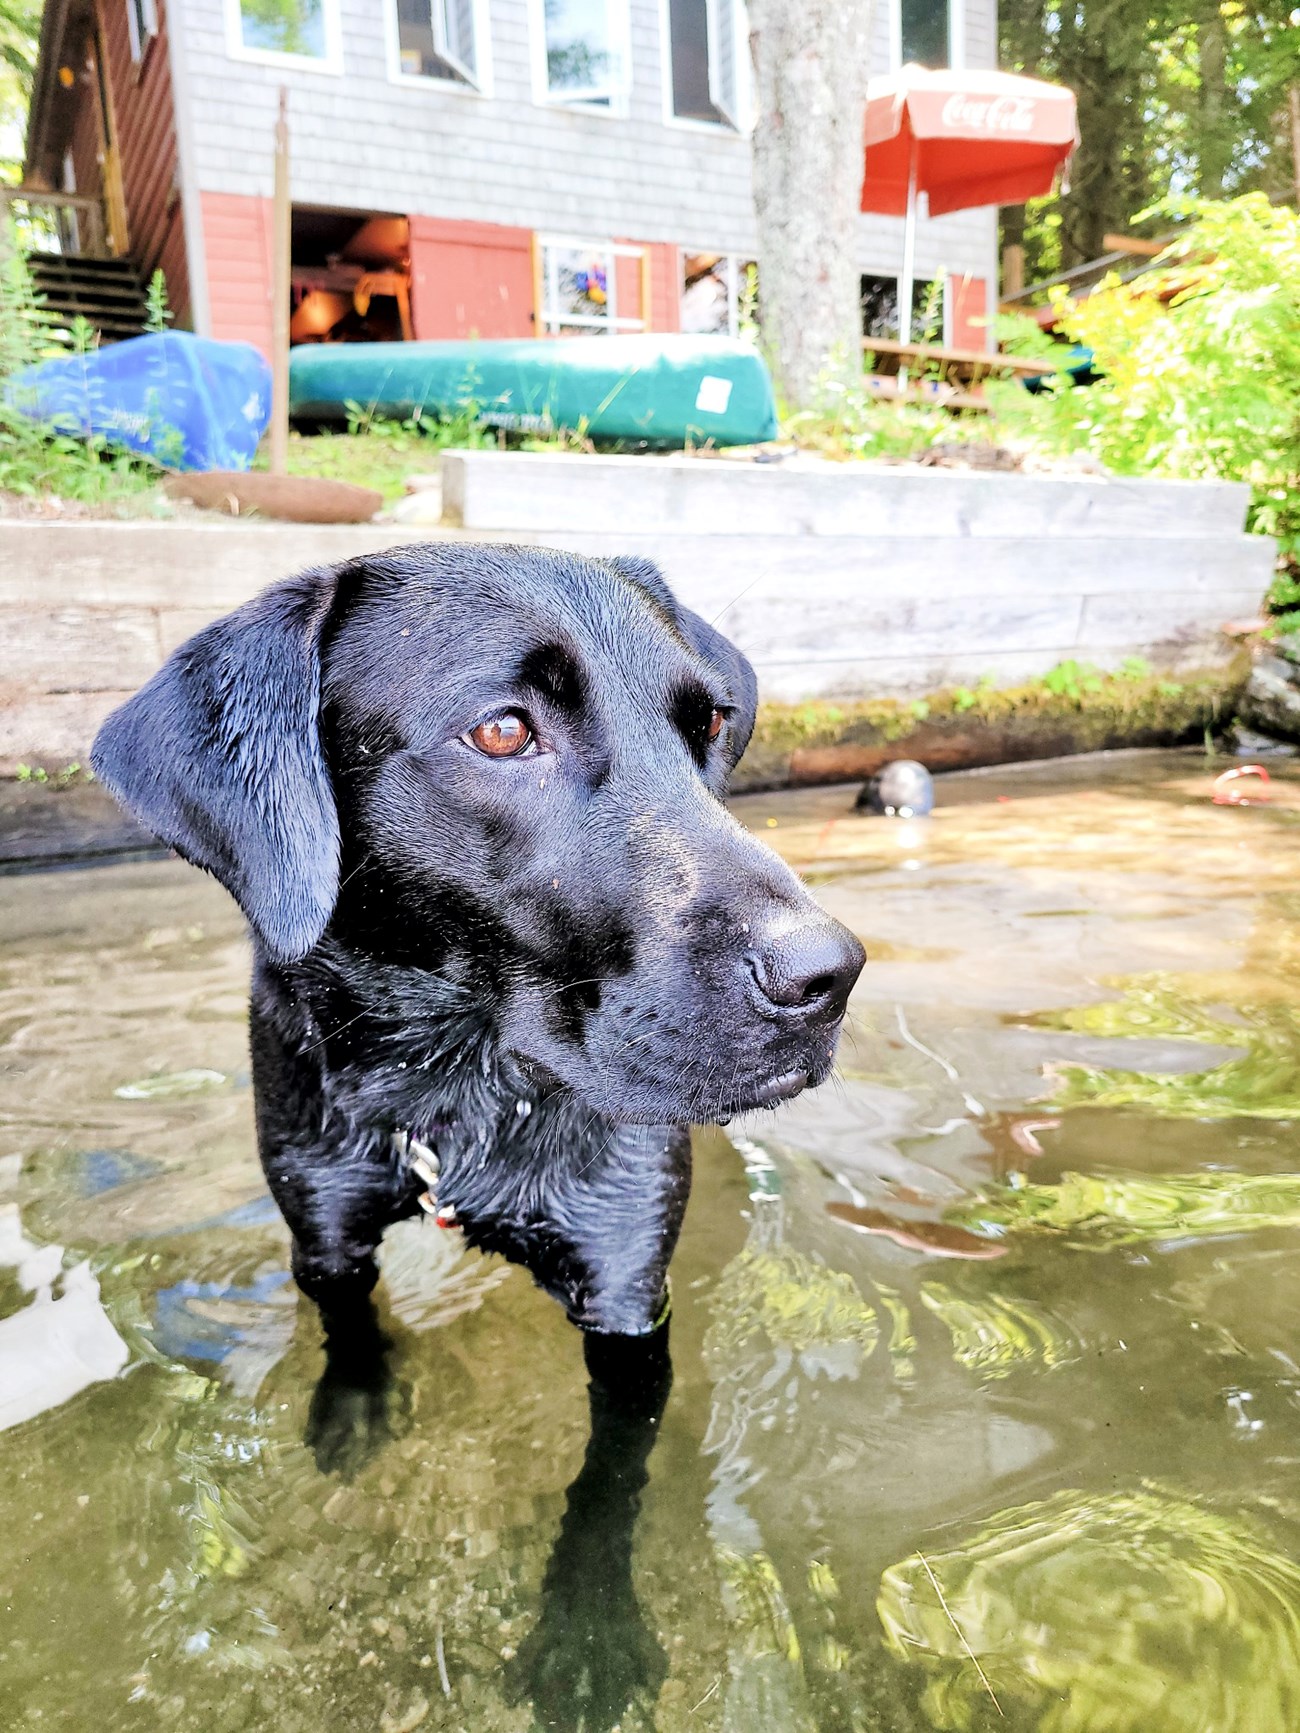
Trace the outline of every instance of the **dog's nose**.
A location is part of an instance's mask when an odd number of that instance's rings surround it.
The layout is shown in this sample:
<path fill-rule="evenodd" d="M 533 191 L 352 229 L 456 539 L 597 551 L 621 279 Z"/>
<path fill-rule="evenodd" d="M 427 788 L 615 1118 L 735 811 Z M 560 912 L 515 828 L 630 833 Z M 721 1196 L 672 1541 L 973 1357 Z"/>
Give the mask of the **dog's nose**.
<path fill-rule="evenodd" d="M 745 959 L 761 998 L 782 1010 L 792 1012 L 809 1021 L 831 1021 L 842 1016 L 851 991 L 865 963 L 865 953 L 859 941 L 838 922 L 826 921 L 791 929 L 748 952 Z"/>

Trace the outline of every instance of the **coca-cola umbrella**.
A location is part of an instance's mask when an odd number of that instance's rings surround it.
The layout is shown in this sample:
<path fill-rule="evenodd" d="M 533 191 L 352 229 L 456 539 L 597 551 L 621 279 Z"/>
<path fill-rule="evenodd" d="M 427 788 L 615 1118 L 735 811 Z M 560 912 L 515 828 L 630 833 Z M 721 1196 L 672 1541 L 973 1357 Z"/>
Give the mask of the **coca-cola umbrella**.
<path fill-rule="evenodd" d="M 921 192 L 926 194 L 930 216 L 978 206 L 1018 203 L 1048 192 L 1078 143 L 1075 95 L 1065 87 L 996 71 L 932 70 L 908 63 L 898 73 L 869 81 L 865 121 L 864 175 L 861 210 L 906 217 L 903 270 L 899 285 L 900 337 L 908 341 L 914 273 L 917 208 Z"/>

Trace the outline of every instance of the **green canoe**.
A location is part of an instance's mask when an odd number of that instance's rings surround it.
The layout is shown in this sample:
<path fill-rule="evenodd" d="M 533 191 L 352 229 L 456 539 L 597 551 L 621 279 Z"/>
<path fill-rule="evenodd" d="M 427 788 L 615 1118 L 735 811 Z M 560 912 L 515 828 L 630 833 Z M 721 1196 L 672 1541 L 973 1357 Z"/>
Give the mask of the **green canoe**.
<path fill-rule="evenodd" d="M 484 423 L 522 432 L 579 431 L 597 439 L 635 441 L 659 447 L 749 444 L 773 438 L 777 430 L 771 380 L 762 358 L 749 345 L 719 337 L 634 335 L 533 340 L 496 340 L 295 346 L 290 355 L 290 409 L 299 419 L 342 420 L 357 409 L 401 421 L 416 413 L 451 416 L 470 406 Z"/>

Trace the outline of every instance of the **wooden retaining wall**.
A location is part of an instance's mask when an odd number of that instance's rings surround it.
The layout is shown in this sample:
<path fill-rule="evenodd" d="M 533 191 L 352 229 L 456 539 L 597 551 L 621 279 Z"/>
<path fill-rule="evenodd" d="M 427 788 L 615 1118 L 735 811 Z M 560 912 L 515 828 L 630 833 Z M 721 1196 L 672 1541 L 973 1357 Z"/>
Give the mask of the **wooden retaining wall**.
<path fill-rule="evenodd" d="M 1172 672 L 1226 665 L 1233 650 L 1220 627 L 1258 610 L 1274 561 L 1271 541 L 1242 534 L 1247 490 L 1234 484 L 1139 482 L 894 469 L 792 469 L 699 459 L 668 461 L 492 452 L 449 454 L 443 465 L 448 522 L 440 526 L 305 527 L 219 520 L 161 522 L 0 522 L 0 774 L 22 763 L 58 766 L 84 757 L 99 721 L 194 630 L 292 571 L 408 542 L 465 539 L 535 543 L 596 555 L 633 554 L 656 559 L 682 600 L 727 631 L 756 663 L 764 697 L 784 703 L 915 695 L 988 677 L 1010 686 L 1072 658 L 1110 668 L 1135 655 Z"/>

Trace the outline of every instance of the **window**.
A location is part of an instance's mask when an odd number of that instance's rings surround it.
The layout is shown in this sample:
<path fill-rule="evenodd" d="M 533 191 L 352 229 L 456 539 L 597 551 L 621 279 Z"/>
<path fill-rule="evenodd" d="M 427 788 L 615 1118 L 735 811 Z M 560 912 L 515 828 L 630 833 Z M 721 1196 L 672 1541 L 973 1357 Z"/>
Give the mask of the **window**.
<path fill-rule="evenodd" d="M 682 280 L 679 311 L 680 330 L 686 334 L 740 337 L 754 325 L 757 272 L 755 264 L 737 255 L 687 254 L 682 255 Z"/>
<path fill-rule="evenodd" d="M 669 112 L 674 119 L 741 128 L 746 124 L 749 93 L 746 17 L 742 0 L 667 0 L 666 11 L 669 46 L 668 63 L 670 75 Z"/>
<path fill-rule="evenodd" d="M 316 70 L 340 74 L 342 66 L 337 0 L 227 0 L 227 25 L 228 51 L 236 58 L 310 66 Z"/>
<path fill-rule="evenodd" d="M 478 0 L 395 0 L 395 74 L 402 78 L 437 79 L 479 90 L 484 89 L 484 63 L 487 32 Z"/>
<path fill-rule="evenodd" d="M 149 41 L 159 31 L 155 0 L 126 0 L 131 59 L 137 62 L 141 60 Z"/>
<path fill-rule="evenodd" d="M 540 257 L 541 327 L 548 336 L 591 335 L 645 330 L 647 255 L 642 248 L 556 237 L 539 239 Z M 626 310 L 637 308 L 635 315 Z"/>
<path fill-rule="evenodd" d="M 963 63 L 964 0 L 893 0 L 892 14 L 893 52 L 895 65 L 914 63 L 930 68 L 960 68 Z"/>
<path fill-rule="evenodd" d="M 629 64 L 626 0 L 540 0 L 542 61 L 539 95 L 543 101 L 584 105 L 613 112 L 626 96 Z"/>
<path fill-rule="evenodd" d="M 863 332 L 866 338 L 878 337 L 894 340 L 899 338 L 899 280 L 894 277 L 865 275 L 860 278 L 860 292 Z M 937 278 L 932 281 L 916 280 L 913 285 L 911 330 L 905 340 L 915 343 L 946 344 L 947 312 L 944 279 Z"/>

